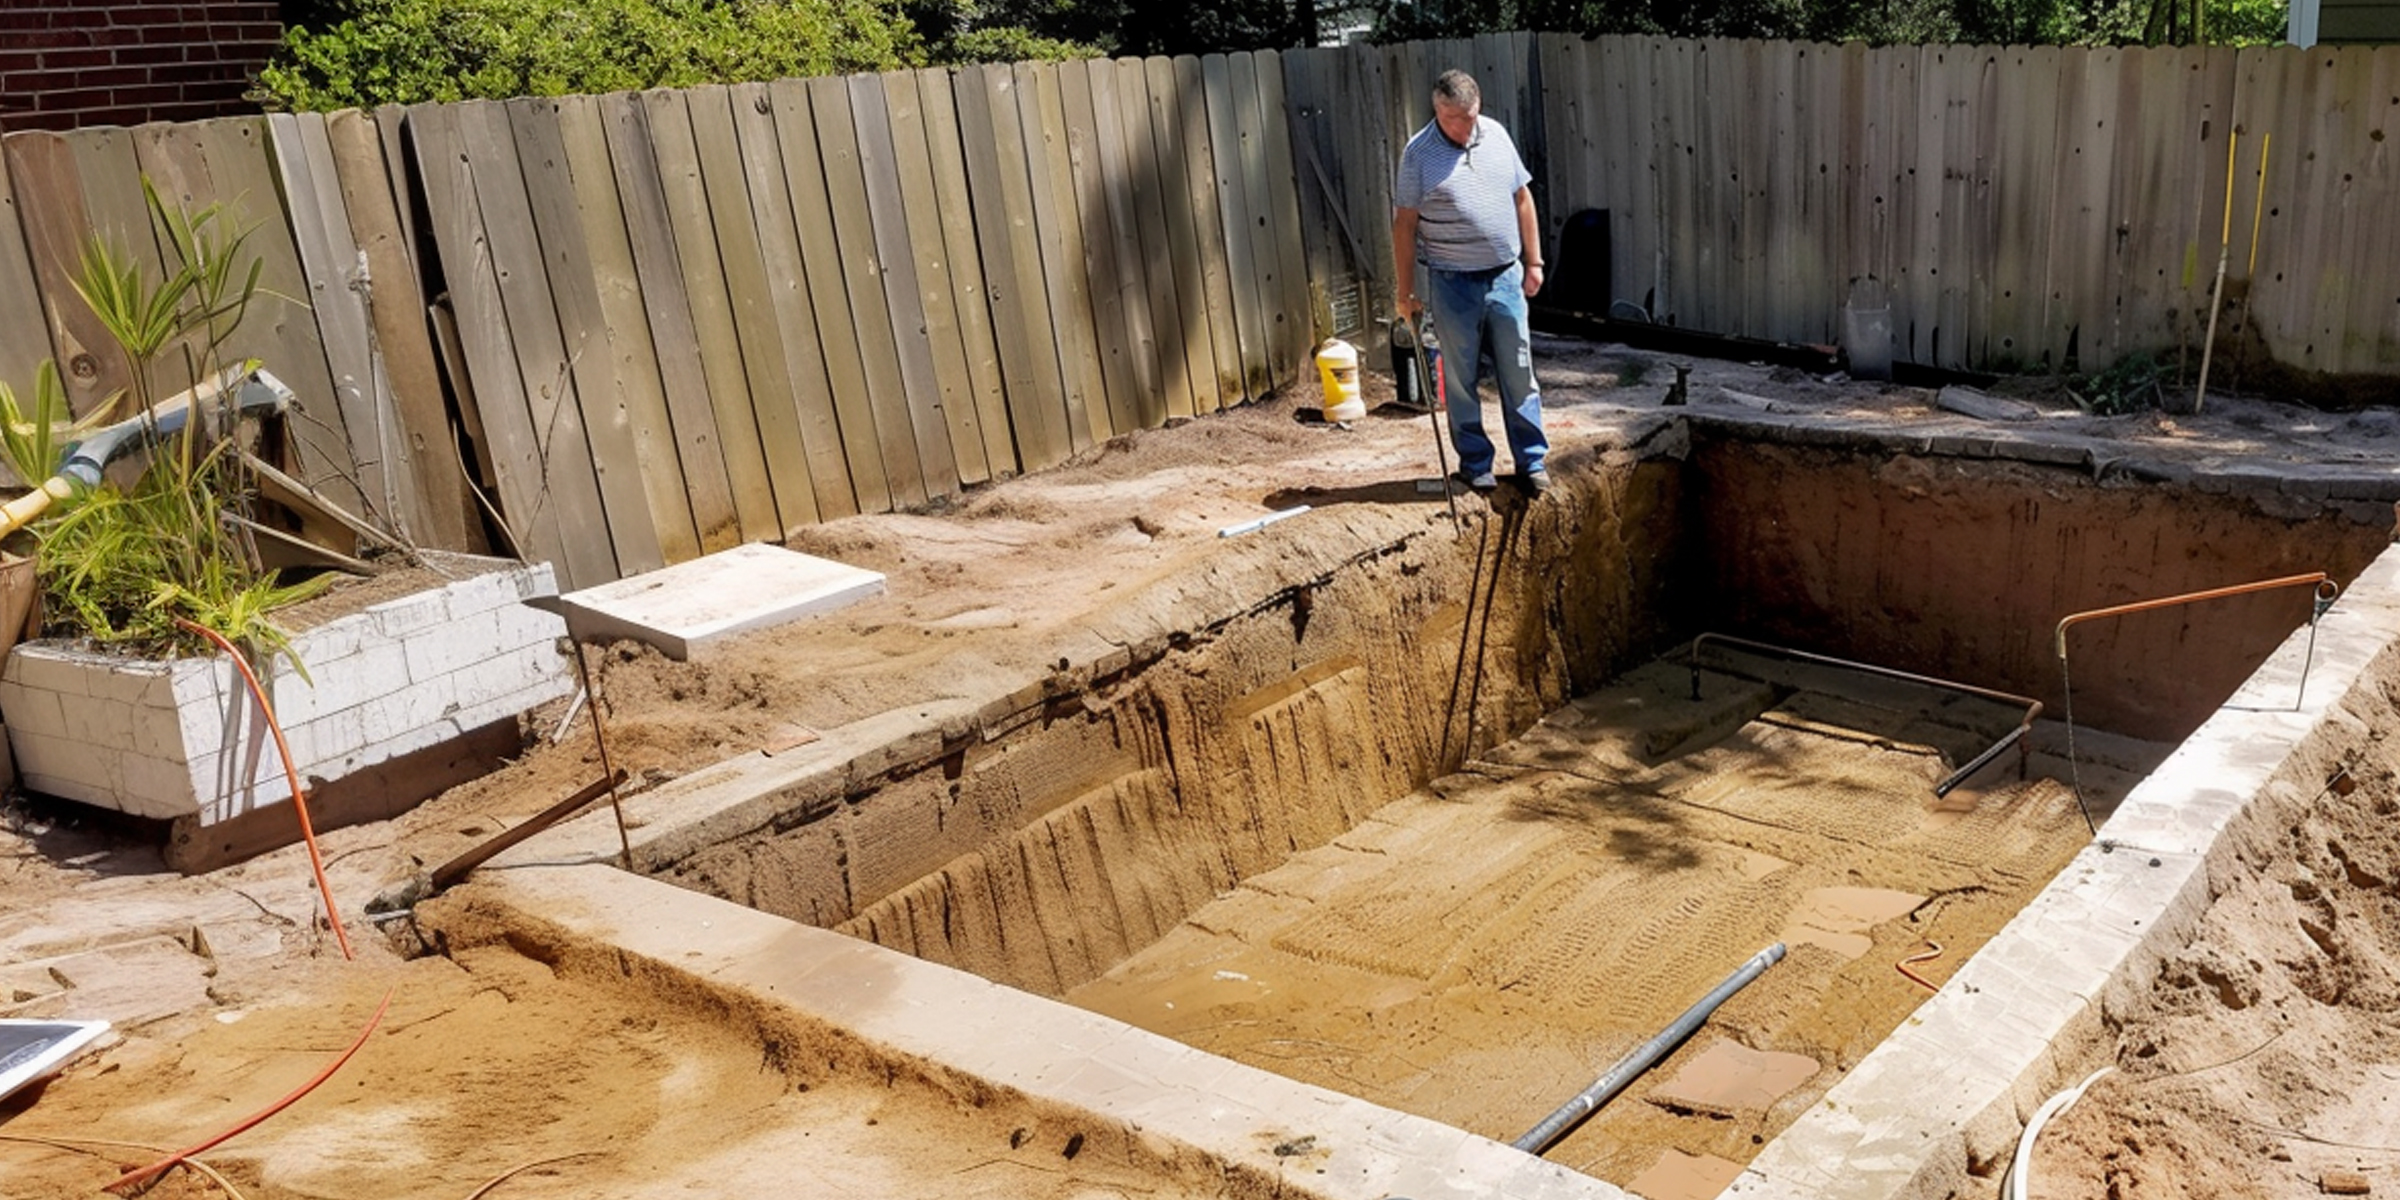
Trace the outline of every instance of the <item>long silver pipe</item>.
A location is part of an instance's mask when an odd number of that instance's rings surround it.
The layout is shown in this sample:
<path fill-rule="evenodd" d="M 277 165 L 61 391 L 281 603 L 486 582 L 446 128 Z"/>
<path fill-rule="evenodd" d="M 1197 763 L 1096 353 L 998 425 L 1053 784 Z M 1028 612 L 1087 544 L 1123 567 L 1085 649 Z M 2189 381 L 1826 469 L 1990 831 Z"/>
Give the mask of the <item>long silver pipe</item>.
<path fill-rule="evenodd" d="M 1690 1036 L 1722 1004 L 1786 955 L 1786 946 L 1780 942 L 1761 950 L 1666 1028 L 1612 1066 L 1606 1073 L 1511 1144 L 1518 1149 L 1538 1156 Z"/>

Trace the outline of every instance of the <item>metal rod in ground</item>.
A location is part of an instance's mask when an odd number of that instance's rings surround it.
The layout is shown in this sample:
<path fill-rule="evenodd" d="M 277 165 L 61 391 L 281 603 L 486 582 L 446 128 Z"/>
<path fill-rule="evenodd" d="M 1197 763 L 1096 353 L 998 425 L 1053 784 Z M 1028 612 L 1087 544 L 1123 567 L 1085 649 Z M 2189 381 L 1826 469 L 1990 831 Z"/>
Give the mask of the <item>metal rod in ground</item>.
<path fill-rule="evenodd" d="M 1592 1084 L 1512 1143 L 1515 1148 L 1533 1154 L 1541 1154 L 1691 1035 L 1722 1004 L 1787 954 L 1785 944 L 1777 943 L 1759 952 L 1665 1029 L 1619 1061 Z"/>
<path fill-rule="evenodd" d="M 1411 331 L 1414 352 L 1417 362 L 1419 387 L 1430 389 L 1429 422 L 1432 426 L 1437 449 L 1437 460 L 1441 474 L 1440 480 L 1455 533 L 1462 528 L 1447 460 L 1447 431 L 1442 427 L 1446 399 L 1440 380 L 1435 378 L 1424 344 L 1424 329 L 1428 319 L 1421 312 Z"/>
<path fill-rule="evenodd" d="M 450 860 L 434 870 L 430 877 L 432 890 L 439 892 L 461 881 L 477 867 L 502 852 L 573 815 L 605 794 L 611 795 L 626 778 L 622 772 L 613 772 L 528 819 Z"/>

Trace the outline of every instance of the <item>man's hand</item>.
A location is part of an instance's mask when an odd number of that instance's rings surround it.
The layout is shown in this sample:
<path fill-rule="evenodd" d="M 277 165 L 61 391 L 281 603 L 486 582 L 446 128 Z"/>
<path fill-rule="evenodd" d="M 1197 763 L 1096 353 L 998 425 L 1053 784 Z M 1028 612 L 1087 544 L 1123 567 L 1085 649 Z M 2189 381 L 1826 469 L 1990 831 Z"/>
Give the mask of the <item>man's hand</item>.
<path fill-rule="evenodd" d="M 1403 294 L 1396 299 L 1395 308 L 1399 318 L 1413 329 L 1423 308 L 1422 301 L 1413 294 Z"/>
<path fill-rule="evenodd" d="M 1523 272 L 1522 285 L 1523 294 L 1529 298 L 1538 294 L 1546 278 L 1546 273 L 1543 266 L 1536 264 L 1526 266 Z"/>

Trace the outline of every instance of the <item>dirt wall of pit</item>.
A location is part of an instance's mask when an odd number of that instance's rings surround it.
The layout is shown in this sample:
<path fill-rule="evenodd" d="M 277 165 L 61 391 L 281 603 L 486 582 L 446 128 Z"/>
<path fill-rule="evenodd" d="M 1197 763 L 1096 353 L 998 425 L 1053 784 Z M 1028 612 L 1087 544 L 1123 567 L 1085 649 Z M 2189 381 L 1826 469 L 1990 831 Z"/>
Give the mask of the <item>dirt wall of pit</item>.
<path fill-rule="evenodd" d="M 2017 462 L 1880 454 L 1701 435 L 1695 435 L 1685 509 L 1697 518 L 1687 559 L 1695 568 L 1695 614 L 1710 628 L 1798 648 L 2038 697 L 2056 714 L 2065 700 L 2052 632 L 2067 613 L 2321 569 L 2347 584 L 2391 539 L 2392 511 L 2385 503 L 2334 504 L 2285 496 L 2271 477 L 2240 491 L 2092 478 L 2090 471 Z M 2309 590 L 2292 588 L 2078 625 L 2068 633 L 2076 721 L 2145 739 L 2176 742 L 2191 733 L 2310 611 Z"/>
<path fill-rule="evenodd" d="M 1094 978 L 1241 880 L 1327 842 L 1388 801 L 1520 732 L 1567 699 L 1654 653 L 1675 635 L 1682 528 L 1680 443 L 1643 459 L 1584 451 L 1558 463 L 1559 491 L 1536 505 L 1505 495 L 1459 535 L 1440 525 L 1265 598 L 1246 612 L 1132 654 L 1120 668 L 973 733 L 929 765 L 757 833 L 693 853 L 671 868 L 674 882 L 1051 996 Z"/>

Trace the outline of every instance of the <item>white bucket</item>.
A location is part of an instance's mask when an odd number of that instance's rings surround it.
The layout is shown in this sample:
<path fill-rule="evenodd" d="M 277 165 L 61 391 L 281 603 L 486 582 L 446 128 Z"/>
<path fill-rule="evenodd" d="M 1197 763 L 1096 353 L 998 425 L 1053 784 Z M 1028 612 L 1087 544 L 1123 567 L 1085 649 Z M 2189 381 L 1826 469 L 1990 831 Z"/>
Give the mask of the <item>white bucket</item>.
<path fill-rule="evenodd" d="M 1359 355 L 1356 346 L 1337 338 L 1323 343 L 1317 350 L 1316 357 L 1324 399 L 1323 412 L 1325 420 L 1332 422 L 1354 421 L 1364 418 L 1366 411 L 1359 384 Z"/>

